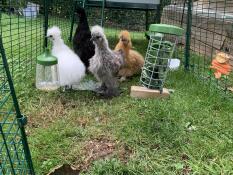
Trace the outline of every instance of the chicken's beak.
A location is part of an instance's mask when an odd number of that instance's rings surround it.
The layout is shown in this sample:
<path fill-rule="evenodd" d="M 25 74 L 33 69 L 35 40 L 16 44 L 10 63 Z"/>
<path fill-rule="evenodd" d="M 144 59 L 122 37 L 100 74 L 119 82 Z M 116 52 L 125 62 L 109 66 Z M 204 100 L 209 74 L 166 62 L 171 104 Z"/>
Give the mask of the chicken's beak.
<path fill-rule="evenodd" d="M 52 35 L 46 35 L 48 36 L 44 36 L 47 38 L 52 38 Z"/>
<path fill-rule="evenodd" d="M 48 40 L 54 41 L 54 38 L 53 37 L 49 35 L 50 36 L 45 36 L 45 38 L 50 39 Z"/>
<path fill-rule="evenodd" d="M 129 41 L 127 40 L 122 40 L 123 43 L 126 47 L 129 43 Z"/>
<path fill-rule="evenodd" d="M 123 37 L 120 37 L 121 42 L 122 42 L 127 45 L 129 41 Z"/>

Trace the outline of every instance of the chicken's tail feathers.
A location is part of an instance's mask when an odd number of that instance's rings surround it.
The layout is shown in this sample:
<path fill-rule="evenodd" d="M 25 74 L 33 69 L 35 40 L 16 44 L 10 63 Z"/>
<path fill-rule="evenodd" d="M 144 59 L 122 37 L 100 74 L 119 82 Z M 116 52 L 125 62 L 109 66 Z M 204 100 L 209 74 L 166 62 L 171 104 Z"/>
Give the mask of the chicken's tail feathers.
<path fill-rule="evenodd" d="M 85 16 L 85 9 L 83 7 L 79 6 L 77 6 L 76 9 L 77 14 L 79 14 L 83 15 L 84 14 Z"/>

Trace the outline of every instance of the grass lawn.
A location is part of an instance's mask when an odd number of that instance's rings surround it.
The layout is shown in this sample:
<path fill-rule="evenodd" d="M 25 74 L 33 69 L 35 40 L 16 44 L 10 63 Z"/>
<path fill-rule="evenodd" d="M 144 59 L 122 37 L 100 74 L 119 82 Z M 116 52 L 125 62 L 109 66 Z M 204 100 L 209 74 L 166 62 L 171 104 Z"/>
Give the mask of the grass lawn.
<path fill-rule="evenodd" d="M 125 92 L 120 96 L 111 100 L 103 100 L 98 98 L 93 94 L 89 92 L 68 92 L 62 93 L 58 92 L 50 93 L 39 92 L 32 87 L 25 95 L 23 110 L 29 117 L 29 124 L 27 128 L 35 168 L 38 174 L 43 174 L 57 165 L 65 163 L 70 163 L 79 166 L 87 163 L 89 166 L 87 174 L 182 174 L 180 173 L 189 174 L 229 174 L 233 171 L 232 166 L 232 145 L 232 126 L 233 106 L 231 101 L 224 100 L 217 94 L 210 94 L 207 89 L 190 75 L 185 73 L 182 70 L 171 74 L 167 83 L 167 87 L 175 89 L 175 93 L 171 95 L 171 99 L 165 100 L 154 99 L 152 100 L 137 100 L 129 97 L 129 86 L 138 83 L 138 76 L 129 82 L 123 83 L 121 87 Z M 90 147 L 92 143 L 103 146 L 110 154 L 100 152 L 100 156 L 95 148 Z M 189 131 L 187 124 L 195 127 L 197 129 Z M 110 147 L 105 148 L 105 144 Z"/>
<path fill-rule="evenodd" d="M 72 91 L 62 92 L 58 91 L 46 93 L 35 89 L 34 68 L 29 79 L 24 79 L 20 86 L 16 86 L 17 93 L 22 111 L 28 116 L 28 124 L 26 128 L 35 170 L 38 175 L 45 174 L 58 165 L 69 163 L 84 171 L 80 174 L 101 175 L 111 175 L 115 174 L 124 175 L 187 174 L 231 174 L 233 170 L 233 132 L 232 128 L 233 118 L 233 105 L 232 101 L 223 98 L 221 94 L 211 90 L 193 77 L 191 73 L 186 73 L 181 69 L 178 71 L 170 73 L 167 80 L 166 87 L 176 90 L 169 99 L 152 99 L 144 100 L 132 99 L 129 95 L 130 86 L 138 84 L 139 76 L 121 84 L 121 88 L 123 92 L 119 97 L 108 100 L 101 99 L 91 92 L 83 91 Z M 132 41 L 136 49 L 145 55 L 147 45 L 147 40 L 135 40 Z M 116 40 L 110 39 L 111 48 L 116 44 Z M 108 38 L 111 38 L 109 33 Z"/>

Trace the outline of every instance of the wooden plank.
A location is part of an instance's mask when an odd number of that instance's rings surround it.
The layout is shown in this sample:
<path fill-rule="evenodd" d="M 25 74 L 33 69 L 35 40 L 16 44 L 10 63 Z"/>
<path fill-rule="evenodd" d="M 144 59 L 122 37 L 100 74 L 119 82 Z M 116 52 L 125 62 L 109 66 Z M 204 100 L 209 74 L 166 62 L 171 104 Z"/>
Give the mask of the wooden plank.
<path fill-rule="evenodd" d="M 159 90 L 147 89 L 149 88 L 138 86 L 131 86 L 131 91 L 130 96 L 134 98 L 140 98 L 144 99 L 149 98 L 168 98 L 170 95 L 169 90 L 165 88 L 163 89 L 163 93 L 161 94 Z"/>

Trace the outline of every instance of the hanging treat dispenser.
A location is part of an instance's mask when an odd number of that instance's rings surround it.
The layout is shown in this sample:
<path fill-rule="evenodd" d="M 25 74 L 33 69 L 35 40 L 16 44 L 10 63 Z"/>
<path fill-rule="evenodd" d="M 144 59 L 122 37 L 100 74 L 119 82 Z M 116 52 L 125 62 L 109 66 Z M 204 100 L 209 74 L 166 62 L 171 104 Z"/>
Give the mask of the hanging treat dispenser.
<path fill-rule="evenodd" d="M 58 61 L 56 57 L 52 56 L 48 49 L 46 49 L 44 53 L 41 55 L 37 57 L 37 61 L 36 76 L 36 88 L 42 90 L 49 91 L 58 89 L 60 87 L 59 84 L 58 65 Z"/>
<path fill-rule="evenodd" d="M 131 89 L 131 96 L 136 97 L 145 97 L 164 96 L 161 94 L 165 93 L 165 94 L 169 93 L 167 89 L 164 89 L 164 85 L 170 63 L 174 55 L 175 50 L 178 42 L 181 36 L 183 35 L 184 31 L 183 29 L 172 25 L 160 24 L 151 24 L 149 28 L 149 32 L 148 33 L 150 38 L 147 50 L 145 59 L 145 63 L 143 67 L 140 79 L 140 84 L 144 87 L 132 86 Z"/>

